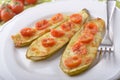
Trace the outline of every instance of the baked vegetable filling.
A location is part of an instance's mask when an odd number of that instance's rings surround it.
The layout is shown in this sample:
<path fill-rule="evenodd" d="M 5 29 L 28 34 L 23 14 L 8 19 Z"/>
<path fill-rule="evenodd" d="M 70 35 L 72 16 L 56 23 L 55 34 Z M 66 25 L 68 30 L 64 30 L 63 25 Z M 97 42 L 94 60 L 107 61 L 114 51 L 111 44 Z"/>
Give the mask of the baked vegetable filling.
<path fill-rule="evenodd" d="M 95 36 L 98 31 L 98 28 L 96 24 L 92 22 L 89 22 L 85 24 L 84 28 L 81 32 L 81 34 L 77 41 L 75 42 L 71 48 L 71 51 L 73 51 L 73 55 L 71 56 L 70 56 L 64 60 L 64 63 L 66 67 L 72 69 L 77 67 L 81 65 L 79 64 L 82 64 L 83 62 L 81 61 L 84 61 L 84 65 L 85 64 L 87 64 L 91 62 L 92 60 L 92 58 L 90 57 L 86 57 L 88 53 L 87 45 L 88 45 L 92 42 L 93 42 Z"/>

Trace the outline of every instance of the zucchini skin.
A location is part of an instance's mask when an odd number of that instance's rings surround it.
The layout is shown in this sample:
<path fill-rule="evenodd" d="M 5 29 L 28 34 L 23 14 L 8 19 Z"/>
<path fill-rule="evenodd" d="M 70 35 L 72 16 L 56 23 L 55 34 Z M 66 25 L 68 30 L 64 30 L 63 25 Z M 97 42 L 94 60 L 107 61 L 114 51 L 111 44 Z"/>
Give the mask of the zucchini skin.
<path fill-rule="evenodd" d="M 26 58 L 27 58 L 33 61 L 38 61 L 43 60 L 48 58 L 57 52 L 56 51 L 58 51 L 60 49 L 69 42 L 71 38 L 70 38 L 66 38 L 66 37 L 67 36 L 63 37 L 64 42 L 62 44 L 60 43 L 58 44 L 62 46 L 59 46 L 59 48 L 54 49 L 54 51 L 49 52 L 51 53 L 47 53 L 48 55 L 41 56 L 39 55 L 33 55 L 31 54 L 35 54 L 37 53 L 32 53 L 30 50 L 30 48 L 34 46 L 36 42 L 36 41 L 40 41 L 41 39 L 42 38 L 47 35 L 51 33 L 49 32 L 47 33 L 41 37 L 40 37 L 31 44 L 26 53 Z M 89 14 L 87 10 L 86 9 L 82 9 L 84 10 L 80 11 L 80 15 L 81 13 L 83 17 L 83 19 L 82 23 L 78 26 L 79 25 L 75 25 L 76 27 L 76 32 L 81 28 L 82 24 L 84 24 L 89 18 Z M 56 29 L 60 27 L 58 25 L 58 27 Z M 74 35 L 70 36 L 72 37 Z M 39 49 L 40 49 L 40 48 L 39 47 Z M 52 50 L 52 49 L 51 48 L 51 50 Z M 39 54 L 40 54 L 40 53 L 39 52 Z"/>
<path fill-rule="evenodd" d="M 35 40 L 46 33 L 50 31 L 50 29 L 53 29 L 57 27 L 61 24 L 67 20 L 68 20 L 68 16 L 64 15 L 64 20 L 62 20 L 62 21 L 55 24 L 53 24 L 47 28 L 43 30 L 37 31 L 36 35 L 32 37 L 28 38 L 23 38 L 21 34 L 19 33 L 16 34 L 11 36 L 12 39 L 15 45 L 15 47 L 24 47 L 28 46 Z M 35 28 L 33 27 L 32 27 L 33 29 Z M 50 23 L 50 20 L 49 21 Z"/>
<path fill-rule="evenodd" d="M 94 62 L 96 58 L 97 52 L 97 50 L 102 40 L 105 33 L 105 24 L 104 20 L 100 18 L 98 18 L 90 20 L 90 22 L 94 22 L 98 25 L 100 26 L 98 27 L 101 27 L 100 31 L 99 31 L 101 35 L 97 44 L 96 45 L 95 47 L 94 45 L 95 51 L 92 52 L 94 53 L 90 53 L 93 55 L 93 61 L 91 63 L 81 66 L 79 66 L 75 68 L 71 69 L 67 68 L 64 64 L 64 57 L 68 55 L 69 57 L 69 53 L 67 52 L 66 52 L 69 46 L 70 44 L 71 46 L 71 42 L 72 44 L 74 39 L 74 42 L 78 40 L 75 39 L 81 34 L 82 30 L 84 30 L 84 25 L 83 28 L 80 30 L 74 35 L 69 43 L 66 48 L 62 55 L 60 60 L 60 64 L 59 65 L 63 72 L 69 75 L 70 76 L 74 76 L 79 74 L 89 69 L 90 67 Z"/>

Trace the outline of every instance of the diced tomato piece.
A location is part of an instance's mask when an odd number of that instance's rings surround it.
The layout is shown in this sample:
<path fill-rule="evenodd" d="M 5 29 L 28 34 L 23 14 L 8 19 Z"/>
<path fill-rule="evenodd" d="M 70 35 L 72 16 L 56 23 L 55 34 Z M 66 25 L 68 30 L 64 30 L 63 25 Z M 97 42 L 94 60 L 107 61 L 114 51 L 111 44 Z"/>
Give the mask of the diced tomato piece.
<path fill-rule="evenodd" d="M 92 34 L 88 32 L 84 33 L 83 33 L 81 37 L 80 36 L 79 41 L 86 44 L 87 42 L 87 44 L 91 42 L 91 40 L 92 42 L 94 38 L 93 34 Z"/>
<path fill-rule="evenodd" d="M 75 23 L 78 24 L 80 24 L 82 21 L 82 16 L 79 14 L 73 14 L 70 16 L 70 20 Z"/>
<path fill-rule="evenodd" d="M 42 40 L 42 45 L 45 47 L 51 47 L 55 45 L 56 43 L 56 41 L 52 38 L 47 38 Z"/>
<path fill-rule="evenodd" d="M 69 58 L 65 59 L 64 63 L 65 65 L 66 66 L 71 69 L 78 67 L 82 62 L 82 60 L 80 56 L 75 55 L 71 57 L 67 57 Z"/>
<path fill-rule="evenodd" d="M 22 2 L 20 1 L 14 1 L 12 7 L 12 11 L 17 14 L 23 11 L 24 10 L 24 6 Z"/>
<path fill-rule="evenodd" d="M 74 25 L 74 23 L 70 22 L 66 22 L 64 23 L 60 26 L 62 30 L 66 31 L 70 31 L 71 29 Z"/>
<path fill-rule="evenodd" d="M 5 22 L 9 20 L 14 17 L 15 13 L 13 13 L 11 5 L 7 3 L 4 3 L 0 5 L 0 21 L 4 21 Z"/>
<path fill-rule="evenodd" d="M 20 32 L 22 36 L 26 37 L 30 37 L 34 35 L 36 31 L 34 29 L 26 27 L 27 28 L 23 28 Z"/>
<path fill-rule="evenodd" d="M 57 23 L 63 20 L 63 15 L 60 13 L 59 13 L 55 15 L 51 18 L 52 23 Z"/>
<path fill-rule="evenodd" d="M 38 30 L 42 30 L 48 27 L 50 24 L 48 20 L 40 20 L 42 21 L 38 21 L 35 25 L 36 29 Z"/>
<path fill-rule="evenodd" d="M 5 22 L 6 22 L 14 17 L 15 15 L 12 11 L 12 10 L 8 8 L 5 8 L 1 10 L 1 20 Z"/>
<path fill-rule="evenodd" d="M 63 31 L 59 30 L 52 29 L 51 31 L 51 35 L 54 37 L 61 37 L 65 35 L 65 33 Z"/>
<path fill-rule="evenodd" d="M 84 55 L 87 54 L 87 50 L 86 46 L 82 43 L 80 42 L 75 43 L 72 47 L 72 51 L 76 54 L 80 55 Z"/>
<path fill-rule="evenodd" d="M 98 28 L 96 24 L 92 22 L 88 22 L 90 23 L 86 23 L 85 26 L 85 31 L 88 32 L 92 33 L 94 35 L 98 32 Z"/>

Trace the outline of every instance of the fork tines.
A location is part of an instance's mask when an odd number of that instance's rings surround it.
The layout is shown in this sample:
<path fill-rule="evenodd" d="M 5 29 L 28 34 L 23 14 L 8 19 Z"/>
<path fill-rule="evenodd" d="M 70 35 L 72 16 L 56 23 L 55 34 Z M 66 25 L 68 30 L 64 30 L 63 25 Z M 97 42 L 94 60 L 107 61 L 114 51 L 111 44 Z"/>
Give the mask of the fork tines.
<path fill-rule="evenodd" d="M 100 45 L 100 48 L 99 46 L 98 51 L 101 51 L 105 53 L 106 52 L 110 52 L 108 53 L 114 52 L 114 47 L 110 45 Z"/>

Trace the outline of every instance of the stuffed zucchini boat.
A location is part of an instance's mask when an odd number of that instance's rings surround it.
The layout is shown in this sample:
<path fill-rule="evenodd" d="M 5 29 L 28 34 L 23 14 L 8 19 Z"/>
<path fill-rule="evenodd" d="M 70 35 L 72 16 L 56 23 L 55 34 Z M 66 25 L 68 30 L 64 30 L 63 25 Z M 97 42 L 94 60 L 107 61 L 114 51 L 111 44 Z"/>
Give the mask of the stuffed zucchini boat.
<path fill-rule="evenodd" d="M 50 29 L 56 28 L 58 26 L 64 22 L 68 19 L 68 16 L 64 15 L 60 13 L 56 14 L 51 18 L 47 20 L 47 19 L 40 20 L 35 23 L 33 27 L 26 27 L 20 30 L 19 33 L 16 34 L 11 36 L 12 39 L 16 47 L 22 47 L 30 45 L 34 40 L 46 33 L 50 31 Z"/>
<path fill-rule="evenodd" d="M 76 75 L 88 69 L 92 63 L 93 63 L 96 58 L 97 50 L 103 38 L 105 31 L 105 24 L 104 20 L 100 18 L 95 18 L 97 19 L 93 19 L 84 24 L 84 25 L 81 30 L 78 31 L 73 37 L 67 46 L 62 56 L 61 57 L 60 63 L 60 67 L 62 70 L 62 71 L 71 76 Z"/>
<path fill-rule="evenodd" d="M 86 21 L 89 17 L 88 11 L 85 9 L 84 9 L 78 13 L 75 13 L 69 16 L 69 20 L 61 24 L 61 25 L 54 29 L 51 29 L 51 31 L 47 33 L 40 37 L 31 44 L 28 49 L 26 53 L 26 57 L 31 60 L 36 61 L 45 59 L 49 57 L 61 48 L 67 43 L 69 42 L 71 38 L 81 27 Z"/>

